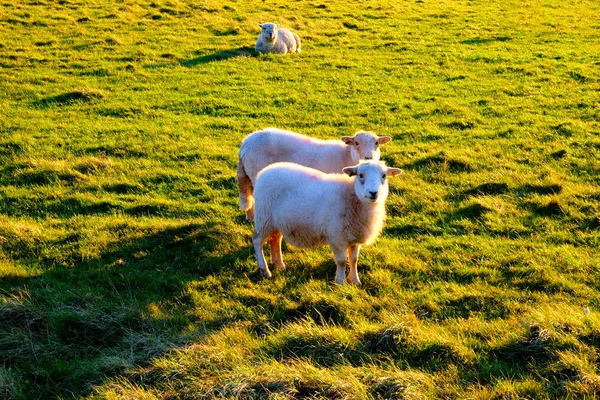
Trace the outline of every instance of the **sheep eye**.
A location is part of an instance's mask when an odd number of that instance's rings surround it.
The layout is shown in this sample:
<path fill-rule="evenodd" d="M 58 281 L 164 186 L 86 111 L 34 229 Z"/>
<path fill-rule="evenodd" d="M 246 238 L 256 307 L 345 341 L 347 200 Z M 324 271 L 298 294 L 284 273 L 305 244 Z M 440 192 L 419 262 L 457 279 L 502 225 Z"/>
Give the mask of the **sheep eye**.
<path fill-rule="evenodd" d="M 362 178 L 360 179 L 364 178 L 364 174 L 359 174 L 359 178 Z"/>
<path fill-rule="evenodd" d="M 382 174 L 382 179 L 385 179 L 386 178 L 386 174 Z"/>
<path fill-rule="evenodd" d="M 358 146 L 359 146 L 359 143 L 355 142 L 355 145 Z"/>

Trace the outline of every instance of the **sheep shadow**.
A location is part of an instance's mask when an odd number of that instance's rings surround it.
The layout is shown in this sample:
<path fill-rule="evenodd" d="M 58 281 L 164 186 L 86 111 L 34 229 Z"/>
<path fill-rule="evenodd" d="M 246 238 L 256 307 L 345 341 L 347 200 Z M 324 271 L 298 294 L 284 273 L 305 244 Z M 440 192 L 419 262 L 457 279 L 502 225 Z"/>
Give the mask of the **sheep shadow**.
<path fill-rule="evenodd" d="M 232 58 L 243 57 L 256 57 L 258 54 L 255 49 L 249 46 L 243 46 L 238 48 L 219 51 L 215 53 L 204 55 L 199 57 L 184 61 L 180 64 L 186 67 L 194 67 L 198 65 L 204 64 L 215 61 L 222 61 L 227 60 Z"/>
<path fill-rule="evenodd" d="M 9 275 L 0 278 L 0 292 L 7 301 L 0 308 L 0 358 L 3 366 L 19 371 L 21 377 L 35 383 L 31 388 L 31 397 L 54 397 L 87 393 L 92 386 L 122 374 L 132 365 L 144 365 L 167 352 L 186 345 L 190 338 L 186 316 L 193 315 L 197 305 L 189 291 L 190 282 L 199 282 L 212 275 L 226 286 L 231 277 L 228 266 L 245 261 L 250 255 L 249 248 L 244 247 L 228 252 L 221 252 L 219 247 L 231 237 L 218 223 L 209 221 L 159 229 L 147 229 L 108 244 L 105 251 L 95 257 L 84 260 L 55 259 L 34 249 L 19 249 L 18 243 L 3 242 L 14 264 L 25 265 L 42 256 L 41 265 L 56 265 L 36 276 Z M 200 339 L 210 331 L 220 329 L 230 321 L 219 315 L 200 321 L 204 329 L 194 334 Z M 108 353 L 122 361 L 99 365 L 93 373 L 86 370 L 84 374 L 77 367 Z M 82 242 L 75 234 L 54 246 L 68 248 Z M 45 375 L 39 376 L 39 363 L 45 365 Z M 117 224 L 114 237 L 121 236 Z M 165 306 L 166 314 L 158 310 Z M 64 365 L 74 366 L 65 370 Z"/>
<path fill-rule="evenodd" d="M 97 100 L 104 100 L 106 96 L 102 91 L 91 89 L 79 89 L 36 100 L 32 104 L 33 106 L 39 108 L 45 108 L 54 105 L 62 106 L 65 105 L 70 105 L 78 103 L 85 103 Z"/>

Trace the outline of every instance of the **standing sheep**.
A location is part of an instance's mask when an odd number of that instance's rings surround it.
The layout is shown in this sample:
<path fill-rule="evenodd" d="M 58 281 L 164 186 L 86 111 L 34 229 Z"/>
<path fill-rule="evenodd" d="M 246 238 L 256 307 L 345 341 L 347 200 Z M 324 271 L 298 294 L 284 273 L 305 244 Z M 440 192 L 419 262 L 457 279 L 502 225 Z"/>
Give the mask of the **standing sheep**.
<path fill-rule="evenodd" d="M 279 25 L 272 23 L 266 23 L 264 24 L 259 24 L 262 30 L 261 34 L 257 40 L 255 48 L 257 52 L 264 53 L 278 53 L 282 54 L 291 53 L 301 53 L 301 43 L 298 35 L 284 28 L 279 28 Z"/>
<path fill-rule="evenodd" d="M 357 164 L 360 160 L 379 160 L 380 156 L 379 146 L 391 141 L 391 137 L 387 136 L 378 137 L 374 132 L 359 131 L 352 137 L 345 136 L 338 140 L 329 140 L 325 141 L 311 138 L 294 132 L 272 128 L 268 128 L 250 134 L 243 141 L 239 151 L 237 171 L 237 179 L 241 209 L 246 212 L 248 221 L 253 219 L 253 187 L 259 172 L 268 165 L 278 162 L 291 162 L 313 168 L 326 173 L 340 173 L 344 167 Z"/>
<path fill-rule="evenodd" d="M 281 237 L 296 247 L 307 248 L 328 244 L 333 251 L 337 268 L 336 283 L 341 284 L 346 283 L 346 264 L 349 259 L 351 283 L 360 285 L 357 269 L 357 262 L 360 246 L 373 243 L 382 230 L 385 216 L 385 201 L 388 195 L 387 177 L 399 174 L 403 170 L 396 168 L 389 168 L 381 161 L 370 161 L 342 169 L 345 174 L 328 174 L 293 163 L 276 163 L 264 169 L 258 176 L 255 191 L 255 228 L 252 238 L 260 272 L 267 277 L 271 277 L 271 273 L 265 260 L 262 247 L 268 237 L 270 243 L 272 263 L 281 269 L 286 269 L 281 254 Z"/>

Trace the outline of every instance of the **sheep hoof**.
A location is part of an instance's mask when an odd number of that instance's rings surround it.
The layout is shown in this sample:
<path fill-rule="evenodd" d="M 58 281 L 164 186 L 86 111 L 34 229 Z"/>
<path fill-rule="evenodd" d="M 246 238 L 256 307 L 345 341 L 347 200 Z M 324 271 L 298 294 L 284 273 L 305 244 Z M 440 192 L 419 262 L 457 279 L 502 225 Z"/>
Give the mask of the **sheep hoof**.
<path fill-rule="evenodd" d="M 277 264 L 276 263 L 276 267 L 281 270 L 285 270 L 286 268 L 286 264 L 282 262 Z"/>
<path fill-rule="evenodd" d="M 268 278 L 272 278 L 272 274 L 268 268 L 264 269 L 259 269 L 260 272 L 263 277 Z"/>
<path fill-rule="evenodd" d="M 362 284 L 360 280 L 358 279 L 354 280 L 356 281 L 352 281 L 352 284 L 356 286 L 360 286 L 358 287 L 362 286 Z"/>
<path fill-rule="evenodd" d="M 344 279 L 345 280 L 340 280 L 336 279 L 336 284 L 339 285 L 343 285 L 347 283 L 348 282 Z"/>

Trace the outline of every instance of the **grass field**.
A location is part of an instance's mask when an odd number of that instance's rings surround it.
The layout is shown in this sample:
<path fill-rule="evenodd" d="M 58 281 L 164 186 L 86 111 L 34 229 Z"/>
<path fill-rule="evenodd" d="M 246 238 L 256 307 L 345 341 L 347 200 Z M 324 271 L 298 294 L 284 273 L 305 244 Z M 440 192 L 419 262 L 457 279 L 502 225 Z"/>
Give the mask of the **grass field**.
<path fill-rule="evenodd" d="M 0 399 L 303 398 L 484 398 L 600 398 L 600 3 L 594 0 L 356 1 L 179 1 L 4 0 L 0 7 Z M 235 170 L 240 140 L 250 132 L 270 125 L 321 138 L 335 138 L 365 129 L 394 137 L 382 150 L 385 162 L 406 171 L 391 182 L 386 228 L 374 246 L 364 249 L 358 262 L 363 287 L 334 285 L 335 267 L 329 248 L 306 250 L 283 248 L 288 269 L 269 280 L 260 279 L 250 240 L 251 226 L 238 208 Z M 268 20 L 292 29 L 303 39 L 303 53 L 289 56 L 257 55 L 253 50 L 260 23 Z"/>

